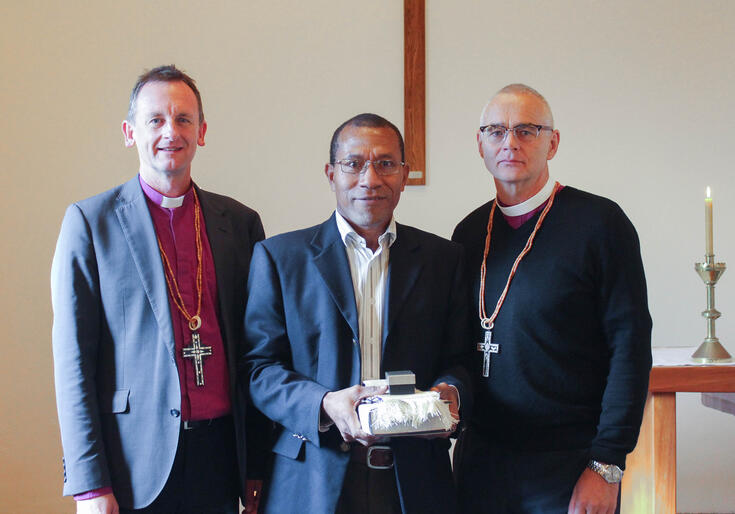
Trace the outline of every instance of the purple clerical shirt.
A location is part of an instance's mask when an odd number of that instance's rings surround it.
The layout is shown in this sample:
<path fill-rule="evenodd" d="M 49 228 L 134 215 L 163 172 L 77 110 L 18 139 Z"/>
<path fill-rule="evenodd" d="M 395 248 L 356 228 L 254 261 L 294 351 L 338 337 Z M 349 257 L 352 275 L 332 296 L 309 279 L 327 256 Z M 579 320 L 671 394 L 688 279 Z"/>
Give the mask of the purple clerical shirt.
<path fill-rule="evenodd" d="M 202 263 L 203 267 L 202 286 L 201 326 L 198 331 L 202 345 L 212 347 L 212 355 L 203 357 L 204 386 L 197 386 L 193 358 L 183 358 L 183 348 L 192 345 L 192 333 L 188 325 L 188 321 L 175 304 L 170 291 L 168 295 L 175 339 L 176 357 L 181 389 L 181 419 L 190 421 L 216 418 L 230 413 L 229 380 L 227 362 L 218 319 L 217 289 L 213 258 L 202 214 L 201 222 Z M 181 206 L 173 208 L 161 206 L 171 202 L 139 178 L 144 192 L 156 232 L 176 278 L 183 301 L 189 314 L 194 315 L 197 309 L 197 255 L 194 225 L 194 195 L 192 187 L 185 195 Z"/>

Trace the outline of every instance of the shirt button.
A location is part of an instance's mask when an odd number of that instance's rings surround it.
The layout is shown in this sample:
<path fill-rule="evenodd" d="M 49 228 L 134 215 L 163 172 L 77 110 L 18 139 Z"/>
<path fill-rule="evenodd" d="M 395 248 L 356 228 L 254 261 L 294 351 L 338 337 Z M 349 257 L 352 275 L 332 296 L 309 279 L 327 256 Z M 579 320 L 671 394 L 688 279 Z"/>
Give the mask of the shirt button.
<path fill-rule="evenodd" d="M 349 443 L 343 441 L 343 442 L 340 443 L 340 449 L 342 452 L 346 452 L 350 451 L 351 447 Z"/>
<path fill-rule="evenodd" d="M 180 416 L 180 411 L 176 409 L 171 409 L 170 412 L 171 416 L 176 418 Z"/>

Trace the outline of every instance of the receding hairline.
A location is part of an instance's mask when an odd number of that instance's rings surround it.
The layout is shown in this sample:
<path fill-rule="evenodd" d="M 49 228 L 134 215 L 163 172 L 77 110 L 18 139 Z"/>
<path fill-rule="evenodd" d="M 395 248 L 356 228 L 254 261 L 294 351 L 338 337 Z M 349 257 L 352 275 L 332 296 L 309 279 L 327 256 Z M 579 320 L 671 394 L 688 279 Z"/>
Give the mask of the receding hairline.
<path fill-rule="evenodd" d="M 554 127 L 554 121 L 552 112 L 549 104 L 545 97 L 535 89 L 527 85 L 520 83 L 514 83 L 505 86 L 496 92 L 486 103 L 481 111 L 480 120 L 481 125 L 486 112 L 495 99 L 502 95 L 512 95 L 521 96 L 525 95 L 534 97 L 540 101 L 544 108 L 546 117 L 548 118 L 550 126 Z"/>
<path fill-rule="evenodd" d="M 137 101 L 140 91 L 144 88 L 146 84 L 155 82 L 168 83 L 182 82 L 193 92 L 197 102 L 199 123 L 201 124 L 205 121 L 201 96 L 195 81 L 192 77 L 182 70 L 177 68 L 175 64 L 163 65 L 146 71 L 139 76 L 130 94 L 127 117 L 126 118 L 129 122 L 133 122 L 136 115 L 137 105 Z"/>
<path fill-rule="evenodd" d="M 396 135 L 400 150 L 401 160 L 405 162 L 405 146 L 402 134 L 398 128 L 391 122 L 382 116 L 372 113 L 362 113 L 351 118 L 341 124 L 334 132 L 331 139 L 330 146 L 329 162 L 333 164 L 338 150 L 343 132 L 347 129 L 352 127 L 357 128 L 387 128 L 393 131 Z"/>

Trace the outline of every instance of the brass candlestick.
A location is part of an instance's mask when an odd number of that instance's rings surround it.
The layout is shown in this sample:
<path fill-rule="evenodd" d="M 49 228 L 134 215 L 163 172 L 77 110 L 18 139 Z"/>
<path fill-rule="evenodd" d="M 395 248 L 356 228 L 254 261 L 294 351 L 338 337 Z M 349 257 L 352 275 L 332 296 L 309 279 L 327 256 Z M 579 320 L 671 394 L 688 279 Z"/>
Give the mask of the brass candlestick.
<path fill-rule="evenodd" d="M 695 263 L 695 269 L 706 285 L 707 303 L 707 310 L 702 312 L 702 316 L 706 319 L 707 327 L 707 335 L 703 342 L 696 351 L 692 354 L 692 358 L 695 362 L 704 364 L 711 363 L 732 362 L 731 356 L 721 344 L 715 334 L 715 320 L 720 317 L 721 313 L 715 309 L 715 294 L 714 289 L 716 284 L 726 268 L 725 263 L 715 263 L 714 255 L 705 255 L 705 263 Z"/>

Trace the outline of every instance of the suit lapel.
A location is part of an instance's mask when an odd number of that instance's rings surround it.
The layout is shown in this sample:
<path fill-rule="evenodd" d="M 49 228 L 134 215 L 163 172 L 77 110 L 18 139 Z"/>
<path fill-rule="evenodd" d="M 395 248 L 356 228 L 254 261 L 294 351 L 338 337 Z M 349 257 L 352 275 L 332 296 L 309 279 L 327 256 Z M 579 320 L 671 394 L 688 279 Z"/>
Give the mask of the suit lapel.
<path fill-rule="evenodd" d="M 311 242 L 314 253 L 314 263 L 330 293 L 333 300 L 352 330 L 355 338 L 359 338 L 358 320 L 355 296 L 348 260 L 343 242 L 338 231 L 334 214 L 326 222 L 321 225 Z"/>
<path fill-rule="evenodd" d="M 407 230 L 404 226 L 397 224 L 397 239 L 390 249 L 387 295 L 384 305 L 382 340 L 382 351 L 385 356 L 385 347 L 388 336 L 412 290 L 416 284 L 422 268 L 422 261 L 418 258 L 420 245 L 418 240 L 411 231 Z"/>
<path fill-rule="evenodd" d="M 214 263 L 220 316 L 220 327 L 228 356 L 228 362 L 233 362 L 234 352 L 234 347 L 237 341 L 232 341 L 231 317 L 230 313 L 235 302 L 232 270 L 236 269 L 236 253 L 233 241 L 233 231 L 231 221 L 223 207 L 215 202 L 212 202 L 208 193 L 195 186 L 199 197 L 207 235 Z"/>
<path fill-rule="evenodd" d="M 118 205 L 115 210 L 129 249 L 138 272 L 146 295 L 158 323 L 161 336 L 174 359 L 175 352 L 174 343 L 174 336 L 168 297 L 168 291 L 154 227 L 137 175 L 133 179 L 124 184 L 118 198 Z"/>

